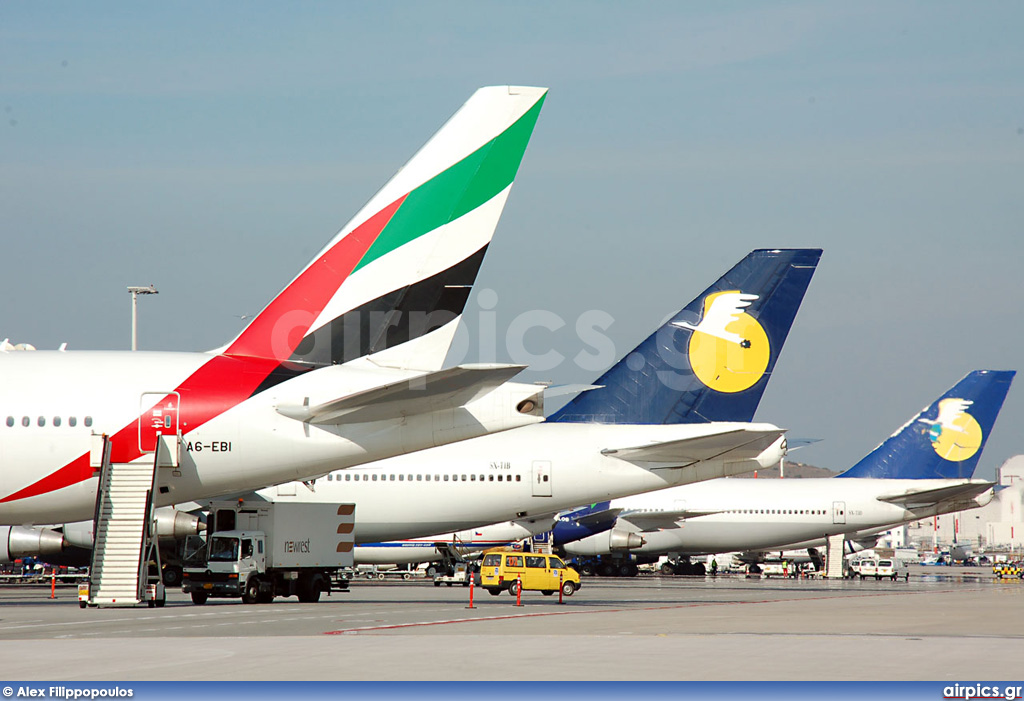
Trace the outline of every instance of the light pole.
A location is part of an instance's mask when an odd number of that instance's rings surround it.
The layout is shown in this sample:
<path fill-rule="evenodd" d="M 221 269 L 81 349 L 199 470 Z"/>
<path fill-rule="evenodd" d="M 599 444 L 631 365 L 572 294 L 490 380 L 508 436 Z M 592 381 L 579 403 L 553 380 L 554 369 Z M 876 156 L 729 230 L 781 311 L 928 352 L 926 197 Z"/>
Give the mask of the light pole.
<path fill-rule="evenodd" d="M 132 301 L 132 314 L 131 337 L 131 351 L 137 350 L 137 296 L 141 294 L 145 295 L 154 294 L 158 294 L 158 292 L 152 284 L 148 287 L 130 286 L 127 288 L 131 295 Z"/>

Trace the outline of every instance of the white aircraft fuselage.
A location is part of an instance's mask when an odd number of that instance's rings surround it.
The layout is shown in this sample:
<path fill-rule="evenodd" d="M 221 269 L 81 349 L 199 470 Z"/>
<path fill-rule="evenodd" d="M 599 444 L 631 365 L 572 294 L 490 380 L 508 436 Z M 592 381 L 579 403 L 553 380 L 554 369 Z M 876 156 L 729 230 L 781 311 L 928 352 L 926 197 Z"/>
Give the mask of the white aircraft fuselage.
<path fill-rule="evenodd" d="M 420 374 L 409 371 L 376 367 L 364 360 L 312 370 L 257 392 L 275 361 L 200 353 L 88 351 L 23 351 L 0 354 L 0 385 L 3 389 L 0 422 L 0 525 L 67 522 L 93 518 L 97 481 L 89 459 L 92 435 L 107 434 L 112 440 L 111 462 L 153 461 L 154 433 L 181 434 L 180 464 L 176 469 L 160 468 L 155 503 L 160 506 L 251 489 L 295 479 L 311 479 L 331 471 L 496 430 L 540 422 L 540 416 L 516 412 L 516 403 L 538 391 L 537 386 L 509 383 L 464 407 L 365 423 L 311 424 L 281 415 L 276 407 L 315 404 Z M 170 400 L 174 410 L 162 410 Z M 154 427 L 154 419 L 169 424 Z"/>
<path fill-rule="evenodd" d="M 882 500 L 907 494 L 962 485 L 987 485 L 984 480 L 954 479 L 883 479 L 814 478 L 810 479 L 720 479 L 663 491 L 614 500 L 610 507 L 624 509 L 614 529 L 565 544 L 566 552 L 575 555 L 599 555 L 626 551 L 613 549 L 610 545 L 613 530 L 629 530 L 640 534 L 645 544 L 628 552 L 639 554 L 707 554 L 775 548 L 834 535 L 858 532 L 987 504 L 992 498 L 992 490 L 962 500 L 907 506 Z M 678 511 L 713 512 L 705 515 L 673 521 L 671 514 Z M 658 523 L 658 513 L 665 513 L 664 523 Z"/>
<path fill-rule="evenodd" d="M 317 480 L 313 491 L 299 483 L 261 490 L 259 496 L 277 501 L 318 502 L 353 502 L 357 504 L 356 545 L 419 538 L 469 529 L 506 520 L 524 523 L 535 519 L 549 527 L 554 513 L 577 505 L 744 472 L 777 463 L 784 452 L 781 430 L 769 424 L 730 423 L 655 425 L 541 423 L 384 461 L 331 473 L 327 480 Z M 723 458 L 712 457 L 684 467 L 666 467 L 624 460 L 602 451 L 618 447 L 655 444 L 737 431 L 771 432 L 754 444 L 738 449 Z"/>

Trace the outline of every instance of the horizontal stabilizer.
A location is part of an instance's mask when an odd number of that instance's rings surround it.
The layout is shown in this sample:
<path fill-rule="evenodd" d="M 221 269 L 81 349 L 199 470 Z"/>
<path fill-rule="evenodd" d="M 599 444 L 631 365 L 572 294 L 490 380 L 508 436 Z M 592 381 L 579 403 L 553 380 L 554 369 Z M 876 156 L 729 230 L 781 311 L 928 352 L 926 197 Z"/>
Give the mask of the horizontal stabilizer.
<path fill-rule="evenodd" d="M 995 483 L 986 481 L 975 480 L 951 486 L 925 490 L 910 491 L 900 494 L 878 497 L 879 500 L 894 504 L 908 509 L 932 507 L 945 502 L 971 500 L 992 488 Z"/>
<path fill-rule="evenodd" d="M 677 528 L 680 521 L 721 513 L 721 510 L 707 510 L 677 509 L 652 512 L 626 512 L 620 515 L 619 522 L 628 522 L 642 532 L 649 532 L 664 529 L 670 529 Z"/>
<path fill-rule="evenodd" d="M 602 454 L 635 463 L 640 462 L 669 464 L 681 467 L 705 460 L 727 457 L 731 461 L 736 461 L 755 458 L 782 436 L 784 432 L 780 429 L 765 430 L 735 429 L 713 434 L 624 448 L 602 450 Z"/>
<path fill-rule="evenodd" d="M 526 367 L 522 365 L 479 364 L 458 366 L 405 379 L 314 406 L 278 406 L 277 411 L 287 417 L 314 424 L 360 423 L 396 419 L 411 415 L 463 406 L 487 394 L 512 378 Z"/>

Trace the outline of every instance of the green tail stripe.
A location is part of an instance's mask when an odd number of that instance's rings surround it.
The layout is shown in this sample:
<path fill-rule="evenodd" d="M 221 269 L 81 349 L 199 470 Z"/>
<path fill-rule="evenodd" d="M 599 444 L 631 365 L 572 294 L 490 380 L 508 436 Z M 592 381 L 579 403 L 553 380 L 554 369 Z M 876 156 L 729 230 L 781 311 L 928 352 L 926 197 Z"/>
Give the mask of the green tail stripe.
<path fill-rule="evenodd" d="M 488 201 L 511 184 L 520 164 L 546 95 L 545 94 L 529 111 L 502 133 L 465 158 L 410 192 L 401 206 L 355 268 L 353 272 L 420 236 L 460 217 Z"/>

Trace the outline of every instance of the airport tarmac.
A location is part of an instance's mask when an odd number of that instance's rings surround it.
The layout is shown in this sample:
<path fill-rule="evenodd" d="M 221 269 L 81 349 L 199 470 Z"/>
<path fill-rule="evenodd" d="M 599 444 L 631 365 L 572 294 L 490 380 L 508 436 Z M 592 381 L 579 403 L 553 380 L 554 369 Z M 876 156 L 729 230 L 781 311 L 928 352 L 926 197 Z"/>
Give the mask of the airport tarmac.
<path fill-rule="evenodd" d="M 0 657 L 5 678 L 21 680 L 308 679 L 314 680 L 387 679 L 767 679 L 1020 680 L 1020 659 L 1024 658 L 1024 581 L 995 582 L 989 574 L 920 574 L 917 567 L 909 582 L 650 577 L 631 579 L 585 578 L 583 589 L 560 605 L 557 598 L 526 591 L 521 608 L 506 593 L 496 597 L 476 588 L 475 609 L 468 609 L 468 588 L 435 587 L 423 580 L 384 582 L 355 580 L 349 593 L 335 593 L 313 605 L 280 598 L 272 605 L 244 605 L 236 600 L 214 600 L 196 607 L 180 592 L 172 592 L 165 608 L 80 609 L 74 587 L 58 587 L 54 601 L 44 586 L 0 586 Z"/>

